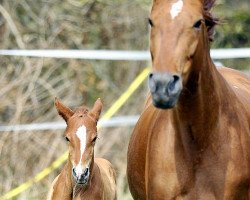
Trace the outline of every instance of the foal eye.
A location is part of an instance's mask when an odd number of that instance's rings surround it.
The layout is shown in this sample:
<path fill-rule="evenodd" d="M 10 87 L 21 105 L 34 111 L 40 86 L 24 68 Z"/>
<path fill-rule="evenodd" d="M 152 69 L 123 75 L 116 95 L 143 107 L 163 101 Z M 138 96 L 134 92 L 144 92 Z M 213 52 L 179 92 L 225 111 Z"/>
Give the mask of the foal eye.
<path fill-rule="evenodd" d="M 155 26 L 154 25 L 151 19 L 149 18 L 148 17 L 148 22 L 151 27 Z"/>
<path fill-rule="evenodd" d="M 66 136 L 65 135 L 65 140 L 68 142 L 70 142 L 69 138 Z"/>
<path fill-rule="evenodd" d="M 194 23 L 193 27 L 197 29 L 199 29 L 202 23 L 202 20 L 198 20 L 198 21 Z"/>
<path fill-rule="evenodd" d="M 95 143 L 98 137 L 96 136 L 92 141 L 92 143 Z"/>

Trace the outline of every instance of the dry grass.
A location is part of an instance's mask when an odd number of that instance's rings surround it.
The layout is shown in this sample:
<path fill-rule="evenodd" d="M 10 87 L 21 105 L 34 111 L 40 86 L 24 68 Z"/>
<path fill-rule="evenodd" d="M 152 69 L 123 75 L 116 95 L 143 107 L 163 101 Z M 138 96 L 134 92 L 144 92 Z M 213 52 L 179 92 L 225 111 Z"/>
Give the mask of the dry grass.
<path fill-rule="evenodd" d="M 65 66 L 64 70 L 60 70 L 61 68 L 60 63 L 65 61 L 57 61 L 58 66 L 52 67 L 45 67 L 45 62 L 41 60 L 41 65 L 34 68 L 25 69 L 25 66 L 17 67 L 8 67 L 3 70 L 5 76 L 1 76 L 1 83 L 4 83 L 1 89 L 0 98 L 1 102 L 0 108 L 1 112 L 1 121 L 5 124 L 12 124 L 56 121 L 61 120 L 57 115 L 53 105 L 53 100 L 54 96 L 59 96 L 64 102 L 72 107 L 80 106 L 84 103 L 92 106 L 91 99 L 99 96 L 103 99 L 106 110 L 125 89 L 129 85 L 129 81 L 120 89 L 115 82 L 104 84 L 98 77 L 93 75 L 92 67 L 75 67 Z M 28 180 L 50 164 L 66 150 L 67 146 L 63 138 L 63 131 L 35 131 L 33 132 L 10 132 L 0 133 L 0 164 L 1 168 L 0 175 L 0 194 L 4 193 L 24 182 Z M 126 152 L 128 139 L 131 132 L 131 128 L 127 128 L 105 129 L 101 130 L 100 139 L 98 142 L 97 154 L 108 158 L 116 167 L 118 173 L 119 196 L 124 196 L 128 194 L 125 176 L 126 164 Z M 43 181 L 20 195 L 17 199 L 42 199 L 46 193 L 49 185 L 59 172 L 58 170 Z M 139 109 L 137 105 L 141 103 L 146 90 L 146 85 L 144 85 L 133 98 L 127 102 L 125 106 L 119 113 L 119 115 L 126 115 L 139 113 Z M 39 63 L 36 58 L 29 63 Z M 96 92 L 91 94 L 92 89 Z M 135 78 L 135 73 L 131 78 Z M 97 95 L 98 87 L 100 91 Z"/>
<path fill-rule="evenodd" d="M 94 71 L 92 66 L 80 67 L 81 61 L 77 62 L 79 66 L 75 65 L 71 68 L 71 63 L 67 61 L 58 60 L 54 67 L 46 67 L 45 60 L 29 59 L 30 65 L 36 64 L 36 67 L 16 66 L 18 67 L 11 66 L 1 70 L 4 74 L 1 78 L 1 84 L 0 101 L 1 121 L 5 124 L 13 124 L 55 121 L 60 120 L 53 105 L 54 96 L 60 97 L 64 102 L 72 107 L 80 106 L 84 103 L 92 107 L 92 99 L 99 97 L 103 99 L 106 110 L 125 89 L 130 81 L 122 86 L 117 85 L 113 80 L 112 84 L 106 83 L 98 77 Z M 0 133 L 0 164 L 1 168 L 0 175 L 0 193 L 2 194 L 28 180 L 41 170 L 46 167 L 66 150 L 66 145 L 62 137 L 64 131 L 48 131 L 38 132 L 10 132 Z M 112 130 L 102 130 L 101 138 L 98 144 L 98 154 L 110 158 L 110 161 L 116 166 L 118 173 L 119 195 L 124 196 L 128 191 L 125 181 L 126 157 L 126 152 L 128 139 L 131 129 L 127 128 L 119 128 Z M 59 171 L 58 170 L 40 183 L 20 195 L 18 199 L 39 199 L 46 194 L 49 184 Z M 144 87 L 139 90 L 139 94 L 134 95 L 132 100 L 128 101 L 125 106 L 118 114 L 123 115 L 139 113 L 139 110 L 136 105 L 140 104 L 146 87 L 144 83 Z M 61 70 L 63 62 L 68 64 Z M 12 60 L 11 63 L 16 62 L 22 62 L 19 60 Z M 135 78 L 135 73 L 131 78 Z"/>
<path fill-rule="evenodd" d="M 0 42 L 1 48 L 40 49 L 52 48 L 65 49 L 83 49 L 87 48 L 98 49 L 146 49 L 148 45 L 146 16 L 147 10 L 140 1 L 125 1 L 121 2 L 88 0 L 84 1 L 68 0 L 63 1 L 59 0 L 48 1 L 42 0 L 37 1 L 29 0 L 2 0 L 0 6 L 0 31 L 1 37 Z M 104 102 L 104 110 L 107 110 L 126 88 L 147 63 L 143 62 L 103 61 L 84 61 L 78 60 L 1 57 L 0 78 L 0 124 L 18 124 L 44 122 L 61 120 L 57 115 L 53 105 L 53 100 L 56 95 L 72 108 L 84 104 L 91 107 L 96 98 L 101 97 Z M 67 146 L 62 138 L 63 131 L 36 131 L 32 132 L 10 132 L 0 133 L 0 195 L 5 193 L 31 178 L 43 169 L 48 166 L 66 150 Z M 97 154 L 107 158 L 116 166 L 118 177 L 118 199 L 129 199 L 129 195 L 125 177 L 126 169 L 126 152 L 128 139 L 132 129 L 128 128 L 105 129 L 101 130 L 101 138 L 98 142 Z M 44 199 L 50 184 L 60 170 L 57 170 L 42 181 L 13 199 Z M 139 113 L 138 105 L 144 97 L 147 85 L 145 84 L 117 115 L 123 115 Z"/>
<path fill-rule="evenodd" d="M 147 18 L 150 4 L 149 0 L 116 0 L 55 0 L 51 1 L 43 0 L 0 0 L 0 48 L 41 49 L 51 48 L 66 49 L 107 49 L 144 50 L 148 48 L 148 33 Z M 121 95 L 135 77 L 148 63 L 143 62 L 105 61 L 91 61 L 59 59 L 47 59 L 6 57 L 2 56 L 0 62 L 0 124 L 17 124 L 54 121 L 60 120 L 53 105 L 53 100 L 56 95 L 66 104 L 73 108 L 83 104 L 91 107 L 96 98 L 101 97 L 104 102 L 104 110 L 108 109 L 117 97 Z M 67 147 L 62 137 L 63 131 L 39 131 L 35 132 L 8 132 L 0 133 L 0 194 L 4 194 L 13 188 L 28 180 L 49 165 L 65 151 Z M 131 199 L 126 181 L 126 156 L 128 141 L 133 128 L 123 127 L 124 128 L 102 129 L 97 147 L 97 155 L 107 158 L 113 163 L 116 168 L 118 176 L 118 199 Z M 50 184 L 60 171 L 60 168 L 43 180 L 13 199 L 44 199 Z M 138 114 L 145 97 L 147 90 L 146 82 L 122 108 L 118 115 Z"/>

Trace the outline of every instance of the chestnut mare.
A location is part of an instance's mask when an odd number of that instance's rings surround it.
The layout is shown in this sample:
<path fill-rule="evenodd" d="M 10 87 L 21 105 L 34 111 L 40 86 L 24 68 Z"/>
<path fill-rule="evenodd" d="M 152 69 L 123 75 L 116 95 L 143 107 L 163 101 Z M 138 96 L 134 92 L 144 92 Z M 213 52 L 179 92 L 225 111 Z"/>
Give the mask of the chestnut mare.
<path fill-rule="evenodd" d="M 151 44 L 150 48 L 152 57 L 153 71 L 149 76 L 149 84 L 151 95 L 148 99 L 145 107 L 131 137 L 128 152 L 128 165 L 127 170 L 129 187 L 134 199 L 143 199 L 168 200 L 172 199 L 205 200 L 221 199 L 226 200 L 250 200 L 250 78 L 235 70 L 224 68 L 217 70 L 210 56 L 209 40 L 212 40 L 214 26 L 218 23 L 218 19 L 214 18 L 210 12 L 215 0 L 154 0 L 149 22 L 151 26 Z"/>
<path fill-rule="evenodd" d="M 68 160 L 61 173 L 56 178 L 53 183 L 47 198 L 49 200 L 72 200 L 70 199 L 79 200 L 85 199 L 92 200 L 112 200 L 116 199 L 116 190 L 115 171 L 107 160 L 100 158 L 94 158 L 94 148 L 97 137 L 97 127 L 96 127 L 102 108 L 102 104 L 99 98 L 95 103 L 93 108 L 90 112 L 84 107 L 77 108 L 75 112 L 74 112 L 69 108 L 64 105 L 56 98 L 55 101 L 55 105 L 59 114 L 66 121 L 67 125 L 65 136 L 69 146 L 69 155 Z"/>

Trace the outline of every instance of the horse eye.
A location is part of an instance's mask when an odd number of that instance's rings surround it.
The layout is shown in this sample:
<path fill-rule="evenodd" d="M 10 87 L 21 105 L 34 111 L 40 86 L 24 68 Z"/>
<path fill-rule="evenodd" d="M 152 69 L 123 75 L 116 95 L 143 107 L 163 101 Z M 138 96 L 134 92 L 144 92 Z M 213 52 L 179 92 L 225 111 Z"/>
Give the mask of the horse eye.
<path fill-rule="evenodd" d="M 70 142 L 69 138 L 66 136 L 65 135 L 65 140 L 68 142 Z"/>
<path fill-rule="evenodd" d="M 152 28 L 154 25 L 151 19 L 149 17 L 148 19 L 148 23 L 149 23 Z"/>
<path fill-rule="evenodd" d="M 198 21 L 194 23 L 193 27 L 197 29 L 199 29 L 202 23 L 202 20 L 198 20 Z"/>

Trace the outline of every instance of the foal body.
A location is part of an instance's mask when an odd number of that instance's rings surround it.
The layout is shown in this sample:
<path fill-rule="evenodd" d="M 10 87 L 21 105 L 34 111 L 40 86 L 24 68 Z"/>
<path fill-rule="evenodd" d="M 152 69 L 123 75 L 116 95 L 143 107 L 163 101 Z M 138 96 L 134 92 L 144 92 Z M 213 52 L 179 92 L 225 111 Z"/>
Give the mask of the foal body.
<path fill-rule="evenodd" d="M 56 178 L 53 182 L 51 188 L 48 200 L 52 199 L 53 200 L 84 200 L 82 199 L 91 200 L 110 200 L 116 199 L 116 192 L 115 184 L 114 179 L 115 181 L 115 173 L 111 165 L 107 160 L 100 158 L 95 158 L 94 164 L 90 181 L 89 185 L 87 186 L 76 185 L 76 184 L 71 175 L 72 171 L 72 167 L 70 163 L 71 162 L 67 162 L 62 171 Z"/>
<path fill-rule="evenodd" d="M 97 131 L 96 124 L 102 109 L 102 105 L 99 99 L 96 102 L 92 110 L 90 112 L 85 108 L 79 108 L 74 112 L 69 109 L 56 99 L 55 105 L 56 105 L 58 112 L 65 120 L 67 124 L 66 133 L 66 138 L 69 144 L 69 157 L 67 162 L 63 169 L 53 182 L 47 200 L 116 200 L 116 184 L 115 180 L 116 178 L 115 171 L 109 161 L 101 158 L 94 158 L 94 145 L 97 138 Z"/>
<path fill-rule="evenodd" d="M 131 137 L 128 150 L 128 165 L 127 170 L 129 187 L 134 199 L 167 200 L 250 200 L 250 78 L 244 74 L 231 69 L 223 68 L 217 70 L 210 56 L 209 46 L 210 29 L 214 21 L 206 21 L 207 14 L 202 13 L 215 1 L 209 0 L 154 0 L 150 22 L 152 26 L 151 35 L 151 50 L 153 65 L 153 71 L 149 77 L 149 82 L 151 94 Z"/>

